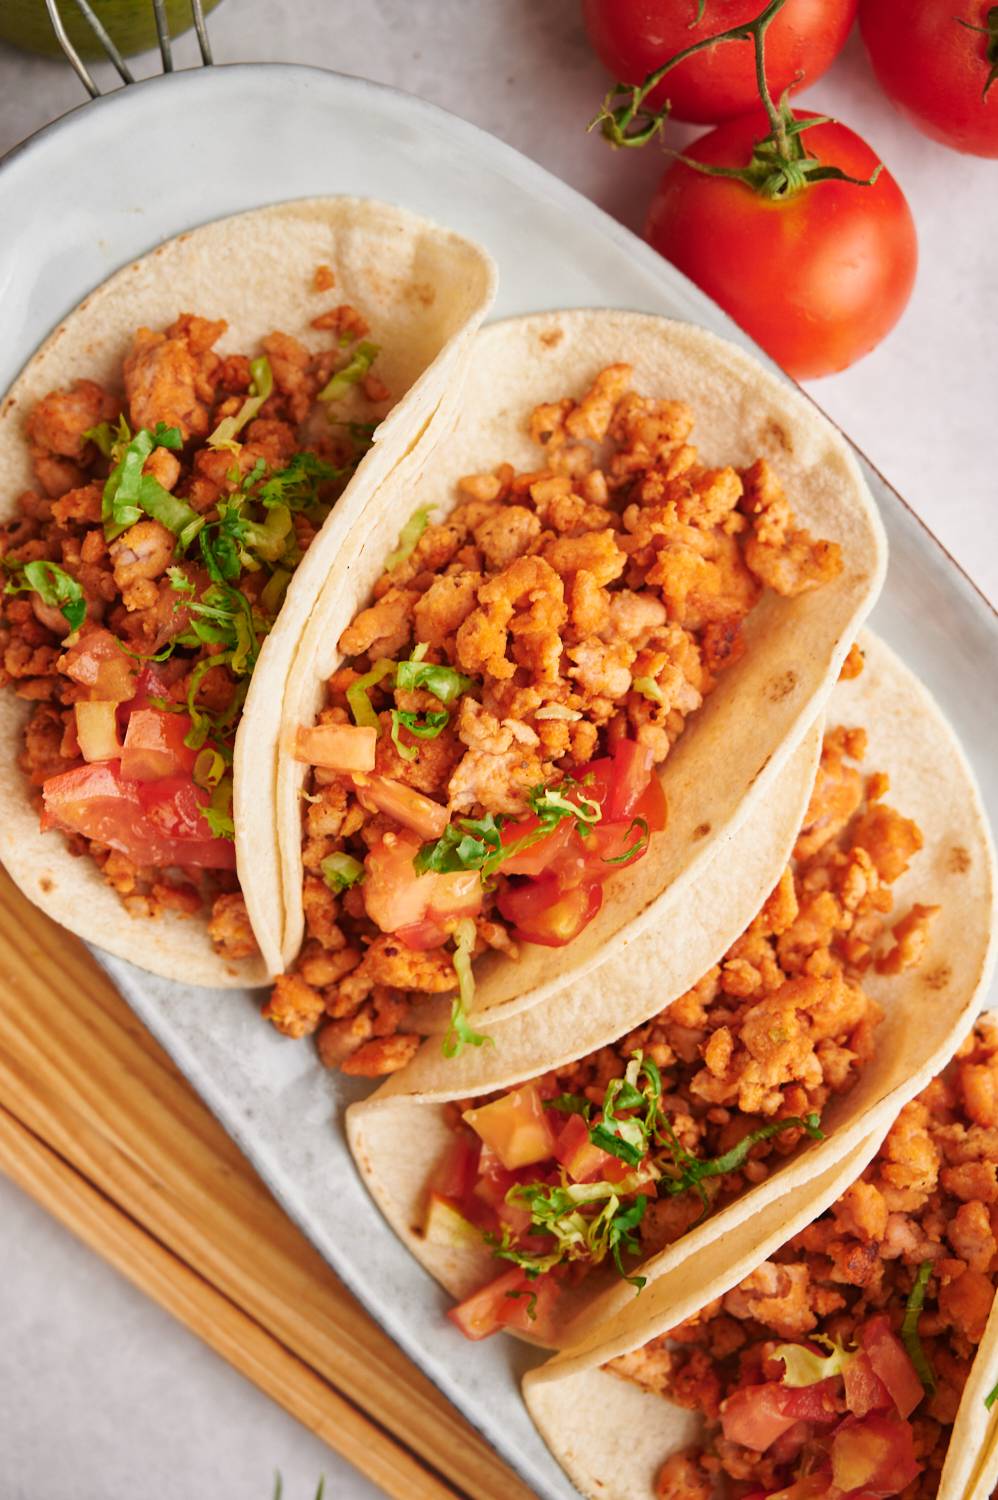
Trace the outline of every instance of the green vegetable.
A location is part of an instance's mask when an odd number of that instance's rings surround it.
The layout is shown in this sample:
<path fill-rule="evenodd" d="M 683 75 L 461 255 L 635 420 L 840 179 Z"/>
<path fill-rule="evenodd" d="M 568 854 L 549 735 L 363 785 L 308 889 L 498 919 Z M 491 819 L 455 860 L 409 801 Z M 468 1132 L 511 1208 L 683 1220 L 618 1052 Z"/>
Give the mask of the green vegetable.
<path fill-rule="evenodd" d="M 23 582 L 15 582 L 11 576 L 3 592 L 8 593 L 27 591 L 36 592 L 44 604 L 59 608 L 72 635 L 76 634 L 86 617 L 86 602 L 81 585 L 58 565 L 47 560 L 41 559 L 22 564 L 7 565 L 16 569 L 23 577 Z"/>
<path fill-rule="evenodd" d="M 990 1410 L 998 1400 L 998 1383 L 985 1398 L 984 1402 L 986 1409 Z"/>
<path fill-rule="evenodd" d="M 418 756 L 418 747 L 404 744 L 399 737 L 400 726 L 419 738 L 426 739 L 436 738 L 449 721 L 450 714 L 446 711 L 436 712 L 429 712 L 422 718 L 416 713 L 391 709 L 391 738 L 400 756 L 407 761 L 415 760 Z"/>
<path fill-rule="evenodd" d="M 235 441 L 238 434 L 247 423 L 255 417 L 273 391 L 273 375 L 269 360 L 263 356 L 249 362 L 252 380 L 251 391 L 235 415 L 224 418 L 207 438 L 207 446 L 213 449 L 227 449 L 237 454 L 241 445 Z"/>
<path fill-rule="evenodd" d="M 528 794 L 528 804 L 545 826 L 545 832 L 549 832 L 565 817 L 574 818 L 577 832 L 585 836 L 593 824 L 602 818 L 602 810 L 599 803 L 582 795 L 580 784 L 570 777 L 566 777 L 558 788 L 535 787 Z M 569 800 L 568 794 L 574 792 L 577 799 L 574 803 Z"/>
<path fill-rule="evenodd" d="M 825 1139 L 820 1127 L 820 1116 L 813 1111 L 804 1117 L 789 1117 L 771 1122 L 750 1132 L 727 1152 L 714 1159 L 696 1159 L 682 1147 L 665 1117 L 659 1116 L 660 1128 L 659 1135 L 672 1159 L 675 1176 L 664 1176 L 659 1189 L 671 1197 L 693 1189 L 701 1199 L 702 1212 L 697 1225 L 710 1210 L 710 1201 L 703 1184 L 704 1180 L 722 1176 L 741 1167 L 755 1144 L 770 1139 L 788 1129 L 804 1129 L 813 1140 Z"/>
<path fill-rule="evenodd" d="M 464 918 L 457 923 L 454 930 L 455 948 L 453 963 L 458 982 L 459 989 L 452 1006 L 450 1024 L 442 1045 L 444 1058 L 451 1059 L 460 1055 L 466 1045 L 478 1047 L 492 1044 L 490 1037 L 475 1032 L 469 1023 L 468 1016 L 474 1000 L 475 986 L 471 958 L 476 940 L 476 928 L 472 918 Z"/>
<path fill-rule="evenodd" d="M 227 762 L 218 749 L 208 746 L 198 753 L 193 770 L 193 778 L 196 784 L 210 790 L 218 786 L 224 776 Z"/>
<path fill-rule="evenodd" d="M 379 723 L 378 716 L 370 702 L 369 689 L 377 685 L 386 677 L 395 673 L 397 665 L 394 661 L 382 658 L 377 660 L 369 672 L 361 676 L 346 689 L 347 701 L 355 722 L 358 726 L 378 728 Z"/>
<path fill-rule="evenodd" d="M 417 509 L 403 527 L 399 535 L 398 546 L 385 560 L 385 572 L 391 572 L 411 556 L 428 524 L 430 512 L 434 507 L 428 506 Z"/>
<path fill-rule="evenodd" d="M 638 1166 L 648 1153 L 659 1116 L 659 1103 L 662 1091 L 661 1076 L 656 1065 L 639 1051 L 629 1061 L 623 1078 L 611 1080 L 607 1085 L 601 1110 L 602 1122 L 590 1128 L 590 1139 L 593 1144 L 633 1166 Z M 621 1118 L 619 1111 L 643 1111 Z"/>
<path fill-rule="evenodd" d="M 632 688 L 646 698 L 663 706 L 667 703 L 660 686 L 654 678 L 649 676 L 642 676 L 632 679 Z"/>
<path fill-rule="evenodd" d="M 345 396 L 350 387 L 360 382 L 369 371 L 374 360 L 380 351 L 380 346 L 368 341 L 362 341 L 357 346 L 348 363 L 332 375 L 326 385 L 318 394 L 318 400 L 323 401 L 340 400 Z"/>
<path fill-rule="evenodd" d="M 213 789 L 209 805 L 203 808 L 203 814 L 210 827 L 213 837 L 234 840 L 234 825 L 232 815 L 233 784 L 231 776 L 225 776 Z"/>
<path fill-rule="evenodd" d="M 849 1352 L 832 1338 L 815 1334 L 812 1341 L 820 1343 L 831 1351 L 824 1358 L 801 1344 L 781 1344 L 773 1352 L 772 1357 L 783 1361 L 785 1368 L 782 1383 L 789 1387 L 797 1388 L 809 1386 L 836 1375 L 842 1374 L 857 1356 L 857 1351 Z"/>
<path fill-rule="evenodd" d="M 536 1310 L 538 1301 L 538 1297 L 537 1293 L 529 1293 L 523 1290 L 507 1291 L 504 1295 L 508 1298 L 514 1300 L 519 1300 L 525 1297 L 528 1299 L 526 1310 L 527 1317 L 532 1321 L 536 1320 Z"/>
<path fill-rule="evenodd" d="M 325 857 L 321 862 L 320 867 L 323 878 L 330 890 L 337 894 L 363 880 L 364 871 L 362 863 L 348 854 L 338 852 Z"/>
<path fill-rule="evenodd" d="M 413 860 L 418 873 L 433 871 L 441 873 L 478 869 L 484 882 L 507 860 L 543 839 L 566 817 L 574 818 L 578 831 L 587 831 L 602 813 L 597 803 L 580 796 L 578 802 L 569 801 L 565 791 L 575 790 L 578 784 L 567 777 L 556 790 L 538 785 L 528 795 L 528 803 L 539 820 L 538 826 L 504 846 L 500 833 L 508 819 L 490 814 L 478 820 L 458 818 L 448 825 L 440 839 L 423 845 Z"/>
<path fill-rule="evenodd" d="M 611 864 L 625 864 L 638 856 L 647 846 L 650 836 L 650 828 L 646 819 L 639 817 L 633 819 L 627 831 L 626 837 L 629 837 L 634 830 L 638 830 L 638 836 L 633 844 L 624 851 L 621 855 L 613 857 L 603 857 L 603 862 Z"/>
<path fill-rule="evenodd" d="M 930 1395 L 935 1395 L 937 1385 L 931 1363 L 921 1343 L 919 1332 L 919 1320 L 924 1304 L 926 1290 L 933 1271 L 933 1261 L 927 1260 L 920 1263 L 914 1284 L 907 1300 L 901 1331 L 902 1341 L 925 1391 Z"/>
<path fill-rule="evenodd" d="M 146 515 L 159 521 L 177 536 L 198 521 L 198 515 L 186 501 L 172 495 L 150 474 L 143 474 L 144 464 L 157 446 L 176 450 L 183 446 L 179 429 L 158 423 L 154 431 L 141 429 L 126 441 L 127 425 L 122 418 L 121 437 L 110 444 L 110 456 L 115 463 L 104 485 L 102 500 L 102 517 L 106 539 L 111 541 Z"/>
<path fill-rule="evenodd" d="M 396 689 L 403 691 L 411 691 L 422 688 L 429 692 L 447 707 L 475 685 L 472 679 L 459 673 L 452 668 L 425 662 L 415 652 L 425 653 L 426 645 L 422 642 L 409 660 L 398 662 L 396 672 Z"/>
<path fill-rule="evenodd" d="M 645 1285 L 645 1278 L 626 1276 L 621 1255 L 639 1253 L 640 1245 L 634 1233 L 644 1216 L 649 1198 L 640 1192 L 626 1205 L 621 1201 L 647 1182 L 647 1177 L 630 1177 L 616 1184 L 605 1182 L 551 1186 L 544 1184 L 515 1184 L 506 1195 L 506 1202 L 526 1206 L 531 1213 L 531 1232 L 551 1235 L 555 1247 L 549 1252 L 526 1252 L 515 1249 L 507 1233 L 501 1241 L 491 1240 L 494 1255 L 523 1267 L 531 1275 L 539 1275 L 565 1262 L 584 1259 L 598 1265 L 610 1255 L 620 1275 L 639 1290 Z M 593 1205 L 600 1205 L 594 1217 L 588 1217 L 583 1210 Z"/>
<path fill-rule="evenodd" d="M 263 480 L 255 491 L 254 498 L 265 507 L 284 505 L 294 513 L 305 512 L 311 514 L 320 503 L 318 487 L 345 478 L 354 465 L 339 470 L 309 451 L 301 451 L 294 454 L 286 467 Z M 247 489 L 251 475 L 243 483 L 243 490 Z"/>

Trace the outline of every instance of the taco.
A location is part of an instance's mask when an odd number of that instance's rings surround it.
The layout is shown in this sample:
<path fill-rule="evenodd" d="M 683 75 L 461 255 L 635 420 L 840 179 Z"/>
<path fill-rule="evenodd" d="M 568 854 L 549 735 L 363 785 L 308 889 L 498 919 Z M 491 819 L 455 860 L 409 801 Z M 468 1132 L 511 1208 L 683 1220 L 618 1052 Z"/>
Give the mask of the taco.
<path fill-rule="evenodd" d="M 636 1339 L 636 1327 L 559 1358 L 526 1377 L 525 1399 L 545 1439 L 583 1494 L 605 1500 L 711 1500 L 731 1496 L 769 1500 L 838 1500 L 844 1496 L 905 1496 L 907 1500 L 987 1498 L 994 1481 L 995 1418 L 989 1415 L 998 1376 L 998 1185 L 998 1020 L 982 1017 L 949 1066 L 899 1112 L 873 1158 L 831 1204 L 803 1203 L 782 1246 L 745 1245 L 722 1266 L 687 1267 Z"/>
<path fill-rule="evenodd" d="M 278 826 L 284 875 L 285 965 L 264 1014 L 292 1037 L 317 1031 L 322 1061 L 354 1075 L 381 1076 L 406 1067 L 426 1030 L 444 1034 L 447 1054 L 481 1043 L 481 1030 L 533 1006 L 598 965 L 617 944 L 658 923 L 666 894 L 677 897 L 756 805 L 763 802 L 822 705 L 883 576 L 884 548 L 879 523 L 847 447 L 811 406 L 740 351 L 691 326 L 637 314 L 580 311 L 499 323 L 479 335 L 456 430 L 407 485 L 393 481 L 357 524 L 309 622 L 288 683 L 278 774 Z"/>
<path fill-rule="evenodd" d="M 413 446 L 431 445 L 495 282 L 490 260 L 470 242 L 385 204 L 332 197 L 268 208 L 207 225 L 170 242 L 111 278 L 74 311 L 32 358 L 0 406 L 0 559 L 3 563 L 0 858 L 25 893 L 64 926 L 120 956 L 175 980 L 224 986 L 257 982 L 264 973 L 246 897 L 265 885 L 273 822 L 273 754 L 238 731 L 251 682 L 254 722 L 276 724 L 290 655 L 352 519 Z M 241 852 L 233 840 L 234 819 L 246 827 Z"/>
<path fill-rule="evenodd" d="M 865 635 L 862 673 L 840 682 L 832 695 L 822 757 L 805 812 L 799 803 L 786 866 L 763 903 L 749 903 L 738 869 L 765 832 L 768 809 L 757 810 L 676 913 L 676 955 L 668 967 L 645 935 L 614 956 L 587 982 L 493 1028 L 494 1046 L 444 1064 L 430 1041 L 407 1071 L 347 1112 L 348 1133 L 357 1165 L 380 1208 L 414 1253 L 460 1302 L 450 1316 L 472 1338 L 509 1326 L 539 1342 L 572 1345 L 592 1330 L 643 1325 L 677 1267 L 700 1263 L 711 1245 L 732 1257 L 742 1242 L 753 1248 L 760 1212 L 839 1169 L 882 1119 L 920 1090 L 945 1061 L 975 1010 L 993 958 L 993 856 L 972 776 L 935 704 L 883 644 Z M 716 941 L 730 899 L 740 910 L 741 935 Z M 678 940 L 684 922 L 692 924 L 693 940 Z"/>

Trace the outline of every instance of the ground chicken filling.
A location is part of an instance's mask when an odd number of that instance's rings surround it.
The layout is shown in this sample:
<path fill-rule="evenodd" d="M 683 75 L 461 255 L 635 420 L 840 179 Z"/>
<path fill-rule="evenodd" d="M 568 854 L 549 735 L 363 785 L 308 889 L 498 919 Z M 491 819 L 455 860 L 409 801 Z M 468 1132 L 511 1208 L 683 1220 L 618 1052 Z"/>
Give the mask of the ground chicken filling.
<path fill-rule="evenodd" d="M 923 845 L 919 827 L 883 802 L 889 779 L 880 771 L 864 777 L 852 762 L 864 755 L 866 731 L 836 727 L 826 735 L 815 787 L 791 863 L 750 927 L 698 984 L 641 1027 L 578 1062 L 487 1101 L 449 1106 L 455 1140 L 432 1177 L 424 1229 L 430 1238 L 483 1232 L 496 1255 L 511 1268 L 451 1313 L 473 1338 L 526 1316 L 517 1299 L 530 1297 L 534 1319 L 550 1316 L 561 1289 L 606 1261 L 624 1275 L 771 1172 L 807 1135 L 818 1138 L 828 1101 L 849 1091 L 874 1049 L 882 1011 L 862 986 L 867 971 L 895 975 L 922 960 L 936 908 L 914 904 L 891 925 L 892 887 Z"/>
<path fill-rule="evenodd" d="M 657 1500 L 712 1500 L 721 1496 L 807 1500 L 853 1493 L 926 1500 L 936 1495 L 957 1408 L 990 1312 L 998 1268 L 998 1021 L 984 1016 L 945 1072 L 901 1112 L 873 1163 L 827 1212 L 732 1290 L 686 1323 L 607 1367 L 707 1419 L 704 1443 L 667 1459 L 656 1478 Z"/>
<path fill-rule="evenodd" d="M 334 342 L 318 354 L 282 331 L 266 336 L 256 357 L 214 352 L 227 323 L 184 313 L 166 330 L 137 329 L 114 391 L 83 377 L 39 400 L 25 419 L 36 485 L 18 498 L 15 517 L 0 527 L 0 555 L 6 580 L 0 615 L 0 682 L 32 704 L 19 763 L 41 804 L 43 827 L 62 829 L 74 854 L 91 856 L 132 915 L 205 914 L 216 949 L 228 960 L 248 957 L 257 951 L 236 878 L 231 811 L 231 766 L 234 737 L 250 674 L 293 571 L 366 447 L 389 394 L 370 367 L 378 349 L 363 339 L 368 327 L 355 309 L 342 305 L 318 314 L 311 326 L 332 332 Z"/>
<path fill-rule="evenodd" d="M 742 624 L 766 587 L 788 596 L 825 583 L 842 571 L 839 547 L 801 530 L 774 471 L 763 458 L 744 469 L 706 467 L 690 441 L 694 412 L 683 401 L 650 399 L 633 391 L 629 365 L 603 369 L 583 398 L 538 406 L 528 422 L 544 467 L 517 474 L 509 464 L 459 481 L 456 508 L 438 525 L 419 511 L 406 528 L 369 605 L 342 634 L 338 645 L 349 662 L 332 676 L 318 724 L 298 730 L 297 755 L 314 767 L 307 788 L 303 847 L 306 942 L 292 971 L 278 979 L 264 1013 L 287 1035 L 317 1033 L 321 1059 L 350 1073 L 374 1077 L 403 1067 L 420 1044 L 413 1009 L 429 995 L 453 993 L 464 964 L 492 947 L 515 957 L 518 940 L 557 946 L 570 942 L 597 913 L 608 874 L 641 858 L 666 813 L 654 773 L 721 674 L 743 651 Z M 474 1040 L 456 1007 L 451 1047 Z"/>

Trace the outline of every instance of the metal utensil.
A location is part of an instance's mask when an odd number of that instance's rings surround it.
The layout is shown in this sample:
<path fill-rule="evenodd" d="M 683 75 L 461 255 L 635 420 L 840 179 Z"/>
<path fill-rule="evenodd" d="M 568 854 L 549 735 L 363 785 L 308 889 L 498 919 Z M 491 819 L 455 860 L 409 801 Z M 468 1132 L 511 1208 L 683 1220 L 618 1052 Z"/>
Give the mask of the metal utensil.
<path fill-rule="evenodd" d="M 61 50 L 92 98 L 99 97 L 102 92 L 71 41 L 60 13 L 59 0 L 45 0 L 46 8 Z M 106 28 L 87 0 L 66 0 L 75 4 L 100 46 L 126 86 L 137 82 Z M 164 73 L 173 72 L 172 42 L 164 0 L 151 0 Z M 212 66 L 213 60 L 205 19 L 202 0 L 191 0 L 191 9 L 203 66 Z"/>

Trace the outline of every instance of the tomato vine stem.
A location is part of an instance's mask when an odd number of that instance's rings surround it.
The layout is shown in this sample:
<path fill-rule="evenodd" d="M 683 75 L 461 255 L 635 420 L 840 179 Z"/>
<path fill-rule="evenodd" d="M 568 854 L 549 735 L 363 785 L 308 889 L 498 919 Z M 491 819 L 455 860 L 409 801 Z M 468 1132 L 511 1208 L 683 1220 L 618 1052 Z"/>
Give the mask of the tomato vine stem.
<path fill-rule="evenodd" d="M 959 17 L 955 17 L 959 24 L 971 31 L 985 35 L 988 39 L 985 50 L 986 59 L 991 66 L 982 91 L 982 99 L 986 99 L 991 86 L 998 80 L 998 5 L 993 5 L 987 11 L 984 25 L 978 25 Z"/>
<path fill-rule="evenodd" d="M 758 93 L 770 127 L 769 133 L 755 143 L 750 163 L 737 168 L 704 163 L 681 153 L 671 152 L 689 167 L 706 175 L 737 180 L 767 199 L 784 199 L 795 195 L 814 182 L 837 180 L 860 186 L 873 186 L 883 167 L 879 163 L 868 178 L 856 178 L 806 152 L 802 139 L 805 131 L 830 121 L 827 115 L 798 120 L 789 104 L 789 88 L 774 102 L 765 71 L 765 39 L 768 28 L 788 0 L 771 0 L 755 18 L 685 47 L 647 75 L 638 86 L 616 81 L 587 130 L 599 128 L 605 140 L 614 148 L 642 148 L 662 133 L 672 105 L 668 99 L 659 110 L 645 106 L 649 95 L 676 66 L 701 52 L 725 42 L 752 42 Z M 998 5 L 988 15 L 998 17 Z"/>

